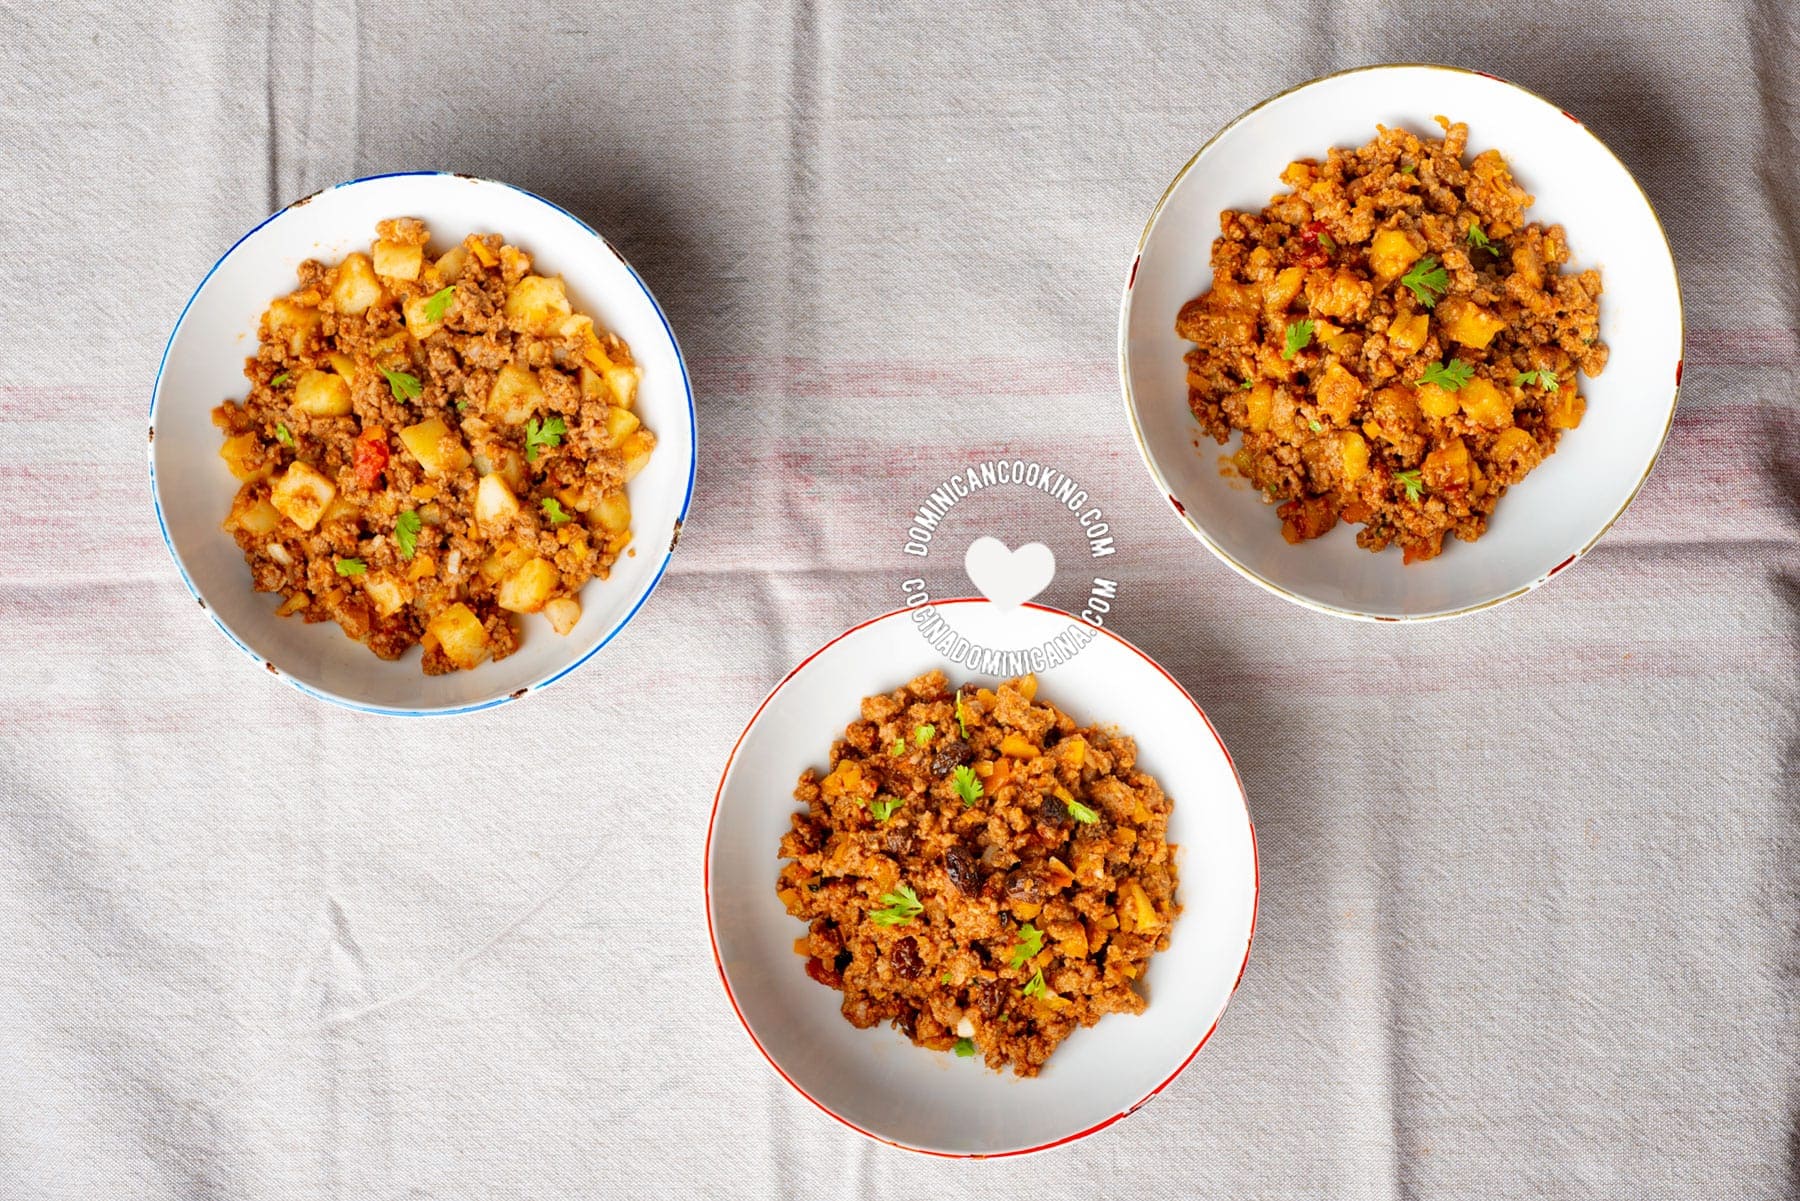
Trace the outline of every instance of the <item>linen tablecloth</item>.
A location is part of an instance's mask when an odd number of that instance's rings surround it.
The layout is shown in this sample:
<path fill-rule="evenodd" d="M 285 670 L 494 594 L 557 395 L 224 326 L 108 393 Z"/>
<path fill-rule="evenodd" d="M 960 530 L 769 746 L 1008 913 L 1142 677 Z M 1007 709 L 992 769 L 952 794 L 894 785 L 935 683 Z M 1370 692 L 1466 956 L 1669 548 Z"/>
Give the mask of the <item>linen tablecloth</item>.
<path fill-rule="evenodd" d="M 402 1198 L 695 1196 L 1779 1198 L 1798 1195 L 1800 720 L 1800 18 L 1787 2 L 1396 3 L 858 4 L 773 0 L 716 5 L 471 3 L 94 6 L 0 3 L 0 1096 L 0 1198 Z M 1217 1037 L 1178 1081 L 1133 1119 L 1026 1161 L 944 1163 L 877 1146 L 827 1120 L 766 1068 L 725 1004 L 706 943 L 700 857 L 716 775 L 743 722 L 778 676 L 828 636 L 898 603 L 898 524 L 947 470 L 1001 452 L 1078 466 L 1117 529 L 1118 628 L 1162 660 L 1202 702 L 1237 757 L 1260 836 L 1263 894 L 1254 956 Z M 1221 124 L 1269 93 L 1335 68 L 1378 61 L 1454 61 L 1522 82 L 1581 116 L 1636 172 L 1668 228 L 1685 285 L 1687 378 L 1669 447 L 1631 511 L 1580 566 L 1524 600 L 1448 624 L 1380 628 L 1313 614 L 1258 591 L 1204 554 L 1149 487 L 1119 409 L 1114 349 L 1117 296 L 1147 210 L 1178 166 Z M 663 587 L 624 635 L 585 670 L 527 702 L 447 723 L 368 719 L 312 701 L 246 662 L 195 608 L 161 544 L 146 492 L 143 421 L 159 353 L 184 299 L 221 250 L 275 207 L 338 179 L 417 166 L 463 170 L 535 189 L 608 233 L 658 293 L 693 363 L 703 458 L 691 522 Z M 502 765 L 466 770 L 476 742 Z"/>

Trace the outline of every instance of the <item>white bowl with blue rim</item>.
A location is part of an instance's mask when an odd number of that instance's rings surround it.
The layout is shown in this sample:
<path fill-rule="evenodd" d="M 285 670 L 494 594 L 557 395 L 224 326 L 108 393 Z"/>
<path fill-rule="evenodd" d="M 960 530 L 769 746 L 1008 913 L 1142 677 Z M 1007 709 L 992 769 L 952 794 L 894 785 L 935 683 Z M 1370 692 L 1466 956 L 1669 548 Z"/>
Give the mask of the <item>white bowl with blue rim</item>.
<path fill-rule="evenodd" d="M 690 381 L 673 332 L 646 284 L 602 236 L 575 216 L 541 197 L 503 183 L 440 172 L 386 174 L 339 184 L 285 207 L 242 236 L 207 273 L 177 320 L 155 381 L 149 421 L 149 465 L 156 515 L 175 564 L 199 606 L 251 661 L 310 695 L 361 711 L 407 716 L 467 713 L 518 699 L 569 674 L 613 639 L 641 608 L 667 568 L 691 499 L 696 461 L 696 421 Z M 530 254 L 540 271 L 563 276 L 574 306 L 626 340 L 642 373 L 635 409 L 659 441 L 650 462 L 629 485 L 635 541 L 605 580 L 591 580 L 580 594 L 583 616 L 568 636 L 557 636 L 544 622 L 529 623 L 516 653 L 469 671 L 429 677 L 422 674 L 417 646 L 398 661 L 382 661 L 332 623 L 276 616 L 280 595 L 255 592 L 241 551 L 222 526 L 238 486 L 218 454 L 222 436 L 209 417 L 215 405 L 248 394 L 243 361 L 256 350 L 259 318 L 270 301 L 296 287 L 296 267 L 307 258 L 330 262 L 370 244 L 377 221 L 398 215 L 423 219 L 437 246 L 450 246 L 470 233 L 498 233 Z"/>

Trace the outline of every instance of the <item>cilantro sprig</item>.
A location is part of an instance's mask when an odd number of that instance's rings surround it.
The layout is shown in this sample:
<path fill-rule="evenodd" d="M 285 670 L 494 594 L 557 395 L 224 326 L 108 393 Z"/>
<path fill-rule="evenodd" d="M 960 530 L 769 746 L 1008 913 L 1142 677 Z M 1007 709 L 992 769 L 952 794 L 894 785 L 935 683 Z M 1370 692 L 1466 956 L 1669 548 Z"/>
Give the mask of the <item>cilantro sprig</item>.
<path fill-rule="evenodd" d="M 884 798 L 879 796 L 868 802 L 868 806 L 878 822 L 887 822 L 904 804 L 904 798 Z"/>
<path fill-rule="evenodd" d="M 1493 242 L 1482 229 L 1478 221 L 1471 221 L 1466 234 L 1468 242 L 1477 249 L 1493 251 Z"/>
<path fill-rule="evenodd" d="M 924 910 L 916 894 L 908 885 L 900 884 L 893 890 L 880 895 L 879 899 L 884 908 L 870 911 L 870 917 L 876 924 L 889 927 L 908 924 Z"/>
<path fill-rule="evenodd" d="M 395 529 L 395 539 L 403 558 L 410 559 L 416 554 L 418 536 L 422 528 L 422 518 L 415 510 L 406 510 L 397 515 Z"/>
<path fill-rule="evenodd" d="M 1065 807 L 1074 819 L 1083 824 L 1096 824 L 1099 820 L 1099 814 L 1093 809 L 1079 802 L 1071 800 L 1064 803 Z"/>
<path fill-rule="evenodd" d="M 1310 319 L 1303 319 L 1286 325 L 1282 358 L 1290 361 L 1312 341 L 1316 322 Z"/>
<path fill-rule="evenodd" d="M 269 382 L 271 386 L 279 386 L 289 381 L 291 377 L 291 372 L 284 371 L 271 379 Z"/>
<path fill-rule="evenodd" d="M 984 788 L 980 780 L 968 765 L 957 766 L 952 774 L 953 788 L 966 807 L 972 807 L 984 794 Z"/>
<path fill-rule="evenodd" d="M 1022 991 L 1024 996 L 1033 997 L 1045 993 L 1046 985 L 1042 970 L 1038 969 L 1024 987 Z"/>
<path fill-rule="evenodd" d="M 1536 383 L 1546 392 L 1552 392 L 1557 390 L 1560 382 L 1557 374 L 1554 370 L 1546 369 L 1520 372 L 1514 378 L 1515 385 L 1523 386 Z"/>
<path fill-rule="evenodd" d="M 567 431 L 564 420 L 557 415 L 540 421 L 535 418 L 528 419 L 526 427 L 526 456 L 528 461 L 534 462 L 541 447 L 558 447 Z"/>
<path fill-rule="evenodd" d="M 396 371 L 381 365 L 380 369 L 390 389 L 390 393 L 396 401 L 407 402 L 419 398 L 423 393 L 423 387 L 418 378 L 406 372 Z"/>
<path fill-rule="evenodd" d="M 1394 481 L 1399 484 L 1405 491 L 1409 500 L 1416 503 L 1421 499 L 1423 488 L 1420 470 L 1415 468 L 1394 473 Z"/>
<path fill-rule="evenodd" d="M 1043 950 L 1043 934 L 1028 921 L 1018 929 L 1019 942 L 1009 951 L 1009 966 L 1015 970 L 1021 968 Z"/>
<path fill-rule="evenodd" d="M 895 757 L 903 757 L 906 753 L 906 743 L 904 739 L 896 739 L 891 745 L 889 749 L 891 755 Z"/>
<path fill-rule="evenodd" d="M 571 520 L 570 515 L 563 510 L 558 500 L 553 497 L 545 497 L 540 502 L 540 506 L 552 526 L 566 523 Z"/>
<path fill-rule="evenodd" d="M 1434 308 L 1439 299 L 1448 291 L 1448 275 L 1435 256 L 1427 255 L 1419 259 L 1401 279 L 1401 283 L 1412 291 L 1419 303 L 1428 309 Z"/>
<path fill-rule="evenodd" d="M 1471 381 L 1475 371 L 1472 365 L 1460 359 L 1450 359 L 1443 363 L 1432 363 L 1426 367 L 1421 377 L 1421 382 L 1434 385 L 1448 391 L 1458 391 Z"/>
<path fill-rule="evenodd" d="M 285 423 L 278 423 L 275 430 L 275 435 L 279 443 L 290 448 L 295 447 L 296 443 L 291 433 Z"/>
<path fill-rule="evenodd" d="M 966 740 L 967 732 L 965 716 L 963 710 L 963 695 L 960 690 L 956 693 L 954 712 L 961 736 Z"/>
<path fill-rule="evenodd" d="M 926 723 L 916 727 L 914 731 L 914 741 L 916 745 L 922 747 L 928 745 L 937 733 L 935 725 L 930 723 Z"/>
<path fill-rule="evenodd" d="M 956 1056 L 963 1058 L 973 1057 L 976 1053 L 976 1046 L 972 1039 L 964 1037 L 959 1039 L 953 1048 Z"/>
<path fill-rule="evenodd" d="M 423 313 L 427 321 L 434 323 L 441 322 L 453 301 L 456 290 L 455 285 L 449 285 L 440 290 L 427 299 L 423 307 Z"/>
<path fill-rule="evenodd" d="M 360 558 L 336 558 L 335 563 L 335 569 L 338 575 L 347 577 L 364 575 L 366 571 L 366 564 Z"/>

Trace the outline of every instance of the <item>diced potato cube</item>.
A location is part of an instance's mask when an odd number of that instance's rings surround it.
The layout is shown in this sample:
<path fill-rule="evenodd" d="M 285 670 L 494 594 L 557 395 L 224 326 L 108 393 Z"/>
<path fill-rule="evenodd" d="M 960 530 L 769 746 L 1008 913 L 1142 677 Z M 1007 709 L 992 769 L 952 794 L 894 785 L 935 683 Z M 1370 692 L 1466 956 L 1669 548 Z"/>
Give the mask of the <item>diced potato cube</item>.
<path fill-rule="evenodd" d="M 567 636 L 579 621 L 582 610 L 579 602 L 572 598 L 562 597 L 548 601 L 545 605 L 543 611 L 556 633 Z"/>
<path fill-rule="evenodd" d="M 513 574 L 501 582 L 496 591 L 496 604 L 512 612 L 533 613 L 543 609 L 560 578 L 552 562 L 535 556 Z"/>
<path fill-rule="evenodd" d="M 435 268 L 442 283 L 448 285 L 456 282 L 462 272 L 468 253 L 467 247 L 460 244 L 449 250 L 435 262 Z"/>
<path fill-rule="evenodd" d="M 509 324 L 533 332 L 546 332 L 572 312 L 561 278 L 527 275 L 513 285 L 504 304 L 503 313 Z"/>
<path fill-rule="evenodd" d="M 337 494 L 336 484 L 306 463 L 295 461 L 274 485 L 270 502 L 281 514 L 303 530 L 310 531 L 318 525 Z"/>
<path fill-rule="evenodd" d="M 1253 432 L 1265 432 L 1269 427 L 1271 420 L 1273 400 L 1273 387 L 1267 381 L 1258 381 L 1246 398 L 1248 425 Z"/>
<path fill-rule="evenodd" d="M 1264 307 L 1270 313 L 1285 312 L 1305 281 L 1305 269 L 1301 267 L 1288 267 L 1280 270 L 1264 284 Z"/>
<path fill-rule="evenodd" d="M 1546 409 L 1549 427 L 1557 429 L 1573 429 L 1578 427 L 1585 413 L 1585 401 L 1571 379 L 1562 383 L 1557 394 Z"/>
<path fill-rule="evenodd" d="M 609 439 L 615 446 L 641 426 L 641 420 L 629 410 L 616 406 L 610 406 L 607 411 L 604 421 Z"/>
<path fill-rule="evenodd" d="M 353 382 L 356 368 L 355 360 L 350 356 L 341 352 L 334 351 L 327 356 L 333 372 L 347 382 Z"/>
<path fill-rule="evenodd" d="M 260 497 L 251 502 L 234 504 L 230 522 L 236 527 L 257 536 L 265 536 L 275 531 L 281 519 L 280 514 L 266 498 Z M 239 502 L 244 502 L 244 496 L 240 492 Z"/>
<path fill-rule="evenodd" d="M 271 465 L 264 459 L 258 439 L 254 433 L 247 432 L 227 439 L 222 444 L 219 452 L 234 478 L 245 482 L 267 477 L 272 471 Z"/>
<path fill-rule="evenodd" d="M 1407 353 L 1417 352 L 1424 345 L 1429 333 L 1429 314 L 1421 311 L 1394 320 L 1388 329 L 1388 340 L 1393 347 Z"/>
<path fill-rule="evenodd" d="M 1512 424 L 1512 399 L 1485 377 L 1474 377 L 1456 395 L 1463 412 L 1473 421 L 1485 426 L 1498 427 Z"/>
<path fill-rule="evenodd" d="M 378 615 L 382 617 L 389 617 L 403 608 L 412 600 L 412 588 L 405 582 L 385 572 L 362 576 L 364 591 L 369 597 Z"/>
<path fill-rule="evenodd" d="M 462 669 L 470 669 L 478 665 L 488 654 L 488 635 L 479 618 L 464 604 L 456 603 L 438 613 L 427 625 L 427 632 L 453 664 Z"/>
<path fill-rule="evenodd" d="M 1443 419 L 1454 415 L 1461 409 L 1456 393 L 1449 391 L 1434 384 L 1422 383 L 1416 388 L 1419 409 L 1428 416 Z"/>
<path fill-rule="evenodd" d="M 1369 453 L 1368 443 L 1360 433 L 1346 430 L 1339 435 L 1339 443 L 1344 481 L 1348 484 L 1354 484 L 1368 473 Z"/>
<path fill-rule="evenodd" d="M 489 584 L 497 584 L 502 580 L 518 571 L 532 556 L 530 552 L 508 541 L 479 565 L 478 572 Z"/>
<path fill-rule="evenodd" d="M 348 314 L 357 314 L 380 302 L 383 296 L 383 291 L 368 257 L 360 253 L 351 253 L 337 269 L 337 276 L 327 299 L 336 312 Z"/>
<path fill-rule="evenodd" d="M 340 493 L 328 506 L 321 519 L 322 523 L 355 518 L 360 514 L 360 505 L 349 497 Z"/>
<path fill-rule="evenodd" d="M 492 474 L 480 478 L 472 510 L 478 524 L 485 530 L 497 529 L 512 519 L 520 510 L 519 502 L 512 491 L 500 476 Z"/>
<path fill-rule="evenodd" d="M 649 462 L 654 445 L 654 439 L 647 431 L 640 429 L 625 437 L 619 448 L 624 456 L 624 480 L 629 481 L 635 478 Z"/>
<path fill-rule="evenodd" d="M 1471 459 L 1466 445 L 1461 438 L 1455 438 L 1449 443 L 1434 450 L 1427 455 L 1421 466 L 1422 479 L 1427 488 L 1434 492 L 1464 488 L 1469 484 Z"/>
<path fill-rule="evenodd" d="M 1538 450 L 1537 443 L 1527 431 L 1514 427 L 1508 427 L 1495 437 L 1491 450 L 1492 458 L 1498 461 L 1517 455 L 1529 455 L 1535 460 Z"/>
<path fill-rule="evenodd" d="M 401 305 L 407 329 L 415 339 L 423 340 L 439 330 L 443 324 L 442 320 L 432 320 L 427 314 L 430 296 L 413 296 L 405 299 Z"/>
<path fill-rule="evenodd" d="M 518 424 L 526 422 L 546 398 L 534 372 L 514 363 L 508 363 L 497 373 L 487 401 L 487 408 L 494 418 L 505 423 Z"/>
<path fill-rule="evenodd" d="M 1347 423 L 1356 405 L 1366 392 L 1366 388 L 1359 378 L 1338 362 L 1334 361 L 1327 366 L 1318 384 L 1316 397 L 1319 408 L 1339 424 Z"/>
<path fill-rule="evenodd" d="M 603 496 L 594 506 L 590 514 L 593 522 L 608 532 L 615 534 L 623 532 L 629 528 L 631 517 L 630 504 L 625 492 L 621 490 Z"/>
<path fill-rule="evenodd" d="M 583 399 L 597 399 L 612 402 L 613 398 L 612 390 L 605 376 L 598 370 L 583 362 L 580 369 L 581 390 Z"/>
<path fill-rule="evenodd" d="M 522 454 L 512 446 L 497 443 L 484 446 L 473 456 L 474 465 L 479 475 L 498 474 L 516 494 L 524 490 L 526 482 L 526 463 Z"/>
<path fill-rule="evenodd" d="M 377 275 L 400 280 L 417 280 L 423 261 L 423 246 L 384 240 L 376 240 L 373 249 L 373 268 Z"/>
<path fill-rule="evenodd" d="M 471 459 L 458 434 L 450 429 L 441 419 L 433 418 L 399 430 L 399 438 L 408 451 L 431 474 L 452 474 L 468 467 Z"/>
<path fill-rule="evenodd" d="M 1423 246 L 1414 241 L 1414 236 L 1401 229 L 1388 229 L 1376 234 L 1371 243 L 1369 251 L 1369 263 L 1379 282 L 1384 285 L 1404 274 L 1423 252 Z"/>
<path fill-rule="evenodd" d="M 641 373 L 635 366 L 615 365 L 605 371 L 604 378 L 613 395 L 615 404 L 621 408 L 630 409 L 633 404 Z"/>
<path fill-rule="evenodd" d="M 265 319 L 264 342 L 285 338 L 290 352 L 297 355 L 303 353 L 322 320 L 322 315 L 317 308 L 303 305 L 287 299 L 278 299 L 270 304 Z"/>
<path fill-rule="evenodd" d="M 342 416 L 352 412 L 351 392 L 345 380 L 338 375 L 315 369 L 308 369 L 299 376 L 295 384 L 293 406 L 297 411 L 316 417 Z"/>
<path fill-rule="evenodd" d="M 1437 312 L 1444 330 L 1448 337 L 1466 346 L 1477 349 L 1485 348 L 1506 325 L 1505 321 L 1493 315 L 1478 305 L 1462 297 L 1448 297 L 1438 305 Z"/>

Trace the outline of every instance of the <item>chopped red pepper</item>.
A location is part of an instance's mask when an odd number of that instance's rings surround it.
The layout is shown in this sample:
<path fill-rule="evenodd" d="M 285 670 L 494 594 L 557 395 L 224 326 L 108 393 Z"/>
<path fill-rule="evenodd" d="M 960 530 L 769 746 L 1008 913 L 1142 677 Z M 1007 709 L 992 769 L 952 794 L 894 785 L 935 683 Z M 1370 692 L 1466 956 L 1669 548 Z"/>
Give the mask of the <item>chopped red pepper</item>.
<path fill-rule="evenodd" d="M 390 453 L 385 430 L 378 426 L 371 426 L 363 430 L 355 441 L 353 449 L 353 466 L 356 478 L 360 486 L 368 490 L 375 490 L 379 485 L 381 476 L 387 467 L 390 457 Z"/>

